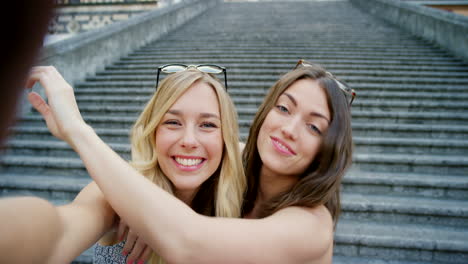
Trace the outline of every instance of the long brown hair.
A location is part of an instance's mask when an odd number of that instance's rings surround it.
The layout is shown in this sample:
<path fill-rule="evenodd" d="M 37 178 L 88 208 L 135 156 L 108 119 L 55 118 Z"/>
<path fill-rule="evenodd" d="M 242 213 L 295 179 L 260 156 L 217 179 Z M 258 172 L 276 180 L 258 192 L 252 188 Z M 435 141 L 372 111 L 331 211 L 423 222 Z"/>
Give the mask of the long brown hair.
<path fill-rule="evenodd" d="M 267 201 L 260 206 L 260 217 L 266 217 L 281 209 L 291 206 L 298 206 L 313 207 L 324 204 L 331 214 L 335 225 L 340 212 L 340 187 L 342 178 L 347 168 L 351 165 L 353 145 L 352 141 L 351 118 L 350 109 L 345 96 L 339 87 L 335 79 L 321 67 L 316 65 L 306 67 L 302 67 L 289 72 L 283 76 L 272 86 L 255 116 L 243 154 L 243 159 L 248 185 L 247 191 L 243 206 L 243 216 L 253 210 L 258 193 L 259 187 L 260 170 L 263 164 L 258 152 L 257 141 L 260 129 L 267 115 L 275 105 L 279 96 L 296 81 L 303 79 L 309 79 L 316 80 L 325 92 L 331 117 L 329 128 L 323 136 L 323 140 L 319 150 L 312 162 L 299 178 L 298 182 L 288 190 Z"/>

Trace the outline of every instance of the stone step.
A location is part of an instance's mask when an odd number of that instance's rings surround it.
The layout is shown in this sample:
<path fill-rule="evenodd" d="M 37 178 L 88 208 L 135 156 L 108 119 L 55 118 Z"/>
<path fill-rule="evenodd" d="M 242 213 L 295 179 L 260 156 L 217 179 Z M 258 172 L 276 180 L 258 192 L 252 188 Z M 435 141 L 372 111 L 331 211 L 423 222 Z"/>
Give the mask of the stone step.
<path fill-rule="evenodd" d="M 458 84 L 443 85 L 441 84 L 406 84 L 403 86 L 397 83 L 368 83 L 356 81 L 347 81 L 347 84 L 357 91 L 360 98 L 362 94 L 369 92 L 385 91 L 386 92 L 429 92 L 437 94 L 445 92 L 461 94 L 467 94 L 466 85 Z M 110 91 L 114 90 L 117 94 L 122 90 L 133 90 L 140 89 L 145 92 L 149 90 L 155 91 L 155 81 L 149 82 L 101 82 L 97 83 L 91 82 L 81 82 L 76 84 L 75 87 L 77 94 L 81 91 L 91 91 L 95 89 L 97 91 Z M 257 90 L 263 90 L 263 94 L 274 84 L 273 82 L 255 81 L 237 81 L 235 82 L 228 79 L 228 89 L 229 93 L 243 93 L 247 95 L 250 90 L 255 94 Z"/>
<path fill-rule="evenodd" d="M 354 257 L 338 255 L 338 253 L 337 253 L 333 255 L 333 264 L 364 264 L 362 263 L 371 264 L 434 264 L 438 263 L 440 264 L 440 262 L 424 261 L 417 261 L 395 260 L 390 260 L 384 259 L 377 257 Z"/>
<path fill-rule="evenodd" d="M 356 111 L 352 111 L 352 117 L 354 122 L 372 122 L 376 126 L 387 123 L 404 124 L 412 123 L 419 124 L 443 124 L 448 126 L 453 125 L 460 125 L 467 124 L 468 120 L 468 113 L 434 112 L 404 112 L 382 111 L 377 112 L 369 111 Z M 114 128 L 129 128 L 136 120 L 137 114 L 129 116 L 88 115 L 84 117 L 85 121 L 95 128 L 109 127 Z M 244 108 L 238 109 L 239 123 L 240 127 L 250 126 L 252 120 L 258 108 Z M 36 125 L 44 123 L 42 117 L 38 115 L 29 115 L 21 118 L 21 122 L 25 125 Z"/>
<path fill-rule="evenodd" d="M 468 140 L 448 139 L 409 138 L 395 137 L 364 137 L 354 136 L 353 141 L 356 147 L 355 150 L 358 153 L 384 153 L 417 154 L 434 154 L 457 155 L 468 155 Z"/>
<path fill-rule="evenodd" d="M 399 261 L 397 260 L 412 261 L 427 261 L 437 263 L 466 263 L 468 260 L 468 246 L 466 239 L 468 232 L 467 228 L 458 228 L 441 226 L 398 223 L 400 224 L 378 223 L 370 221 L 360 221 L 344 220 L 338 222 L 338 227 L 335 236 L 335 240 L 336 246 L 334 251 L 336 255 L 355 257 L 373 257 L 378 256 L 388 260 Z"/>
<path fill-rule="evenodd" d="M 3 174 L 0 178 L 0 194 L 2 197 L 13 196 L 35 196 L 43 198 L 50 201 L 56 200 L 60 200 L 62 204 L 72 201 L 75 198 L 79 191 L 93 180 L 89 177 L 78 177 L 71 175 L 57 175 L 53 176 L 41 174 Z"/>
<path fill-rule="evenodd" d="M 467 78 L 463 78 L 462 74 L 450 77 L 448 76 L 443 78 L 435 76 L 434 77 L 430 76 L 413 77 L 409 76 L 400 76 L 396 73 L 387 76 L 369 75 L 340 76 L 343 81 L 358 81 L 370 83 L 380 83 L 384 82 L 389 83 L 420 83 L 424 84 L 431 83 L 438 84 L 436 83 L 459 84 L 468 84 Z M 131 82 L 129 81 L 145 84 L 156 81 L 155 75 L 131 76 L 127 75 L 111 76 L 101 76 L 88 77 L 87 82 Z M 243 74 L 231 74 L 227 77 L 229 81 L 264 81 L 273 83 L 277 80 L 279 75 L 269 74 L 265 75 Z M 224 78 L 220 75 L 221 78 Z"/>
<path fill-rule="evenodd" d="M 419 112 L 423 111 L 425 112 L 436 111 L 468 112 L 468 103 L 464 102 L 455 102 L 448 100 L 438 100 L 434 101 L 426 100 L 425 101 L 392 99 L 360 99 L 354 100 L 352 108 L 354 110 L 366 111 L 374 109 L 377 111 L 391 111 L 404 112 L 402 111 Z M 76 96 L 81 113 L 87 113 L 91 114 L 106 113 L 112 115 L 116 115 L 130 113 L 140 113 L 144 106 L 151 97 L 151 94 L 143 95 L 133 95 L 127 94 L 123 96 L 113 95 L 80 95 Z M 238 110 L 244 107 L 253 107 L 257 108 L 263 101 L 263 96 L 256 96 L 246 97 L 243 95 L 239 96 L 230 96 Z"/>
<path fill-rule="evenodd" d="M 464 140 L 448 139 L 443 140 L 439 139 L 411 138 L 387 138 L 389 137 L 382 138 L 362 137 L 356 136 L 352 139 L 355 145 L 355 153 L 374 153 L 397 154 L 431 154 L 438 155 L 443 154 L 451 156 L 464 155 L 468 154 L 468 141 Z M 29 137 L 27 138 L 15 138 L 8 141 L 6 145 L 7 149 L 6 154 L 19 155 L 31 155 L 65 157 L 77 157 L 74 151 L 67 143 L 57 140 L 51 136 L 49 140 L 39 137 L 33 138 Z M 130 158 L 130 143 L 121 143 L 117 141 L 111 141 L 107 143 L 111 146 L 110 147 L 126 159 Z M 124 137 L 129 133 L 126 131 L 122 131 Z"/>
<path fill-rule="evenodd" d="M 65 142 L 56 140 L 30 139 L 14 139 L 8 141 L 7 144 L 8 149 L 5 154 L 8 155 L 12 155 L 29 156 L 27 155 L 36 156 L 61 157 L 79 158 L 75 151 Z M 107 144 L 116 152 L 125 159 L 128 160 L 130 159 L 130 143 L 124 143 L 112 142 Z"/>
<path fill-rule="evenodd" d="M 179 56 L 183 55 L 188 56 L 192 56 L 195 54 L 198 56 L 222 56 L 227 54 L 234 55 L 251 55 L 259 57 L 261 55 L 271 57 L 288 55 L 295 56 L 314 57 L 318 55 L 356 55 L 389 56 L 405 56 L 410 57 L 421 56 L 444 57 L 453 57 L 446 52 L 441 50 L 437 51 L 427 50 L 407 50 L 403 48 L 388 50 L 383 49 L 379 50 L 374 50 L 363 48 L 344 47 L 340 48 L 336 47 L 308 48 L 299 49 L 285 48 L 227 48 L 223 47 L 221 48 L 205 49 L 201 48 L 189 50 L 185 49 L 174 49 L 140 50 L 131 53 L 127 56 L 122 58 L 148 57 L 163 56 Z"/>
<path fill-rule="evenodd" d="M 415 107 L 419 106 L 428 107 L 439 107 L 453 103 L 457 108 L 463 108 L 468 102 L 468 93 L 447 92 L 443 93 L 427 92 L 421 91 L 417 92 L 409 91 L 405 92 L 397 91 L 366 91 L 361 94 L 359 90 L 355 100 L 357 104 L 358 100 L 361 105 L 369 105 L 378 106 L 380 103 L 382 106 L 409 107 Z M 132 89 L 128 89 L 120 88 L 122 95 L 115 95 L 110 93 L 98 94 L 93 94 L 83 93 L 92 89 L 81 88 L 77 90 L 76 97 L 78 102 L 95 103 L 95 102 L 124 103 L 130 104 L 134 102 L 137 103 L 143 103 L 147 102 L 154 92 L 154 88 L 142 90 L 137 94 L 133 94 Z M 263 89 L 257 89 L 253 90 L 249 93 L 242 92 L 238 89 L 228 89 L 231 99 L 236 103 L 251 103 L 260 104 L 263 102 L 266 91 Z M 100 90 L 105 92 L 105 88 Z"/>
<path fill-rule="evenodd" d="M 32 175 L 46 175 L 51 176 L 64 175 L 74 177 L 89 177 L 87 172 L 82 162 L 79 158 L 59 157 L 50 157 L 18 155 L 5 155 L 0 158 L 0 172 L 3 174 Z"/>
<path fill-rule="evenodd" d="M 443 174 L 464 175 L 468 174 L 468 158 L 463 156 L 417 155 L 390 154 L 374 153 L 356 153 L 353 158 L 354 168 L 364 171 L 369 171 L 409 173 L 426 173 Z M 79 176 L 87 175 L 86 171 L 80 159 L 76 158 L 60 157 L 49 157 L 22 155 L 5 155 L 0 161 L 1 166 L 4 172 L 11 173 L 24 173 L 28 174 L 33 173 L 53 175 L 62 175 L 66 169 L 67 174 Z"/>
<path fill-rule="evenodd" d="M 445 139 L 468 139 L 468 126 L 464 125 L 453 125 L 447 126 L 420 124 L 389 124 L 382 123 L 378 124 L 372 123 L 367 123 L 352 121 L 353 135 L 361 137 L 387 137 L 414 138 Z M 19 139 L 26 139 L 35 138 L 48 139 L 53 138 L 43 122 L 38 122 L 34 125 L 30 125 L 20 124 L 11 129 L 12 133 Z M 105 141 L 114 142 L 129 142 L 130 125 L 126 128 L 111 128 L 107 127 L 99 128 L 95 128 L 96 133 Z M 240 129 L 242 140 L 247 137 L 250 126 L 250 121 L 240 122 Z"/>
<path fill-rule="evenodd" d="M 207 61 L 208 58 L 224 58 L 228 59 L 233 58 L 245 58 L 254 60 L 258 58 L 262 59 L 266 57 L 270 59 L 284 59 L 292 57 L 314 58 L 314 60 L 319 60 L 325 58 L 361 59 L 365 58 L 370 60 L 383 59 L 393 59 L 412 60 L 416 59 L 429 62 L 436 61 L 458 61 L 452 57 L 446 54 L 421 54 L 402 51 L 403 52 L 369 52 L 347 51 L 344 49 L 340 51 L 329 51 L 319 50 L 312 52 L 271 52 L 263 51 L 245 52 L 241 51 L 235 52 L 221 52 L 217 51 L 209 52 L 166 52 L 162 51 L 154 54 L 133 54 L 120 58 L 121 61 L 133 60 L 152 60 L 156 59 L 159 60 L 179 58 L 185 59 L 189 58 L 192 60 L 200 60 Z"/>
<path fill-rule="evenodd" d="M 391 195 L 397 197 L 406 196 L 447 199 L 468 200 L 468 177 L 464 175 L 436 174 L 430 173 L 416 173 L 396 172 L 360 171 L 352 168 L 345 176 L 343 180 L 343 191 L 347 193 L 374 194 L 378 195 L 382 194 Z"/>
<path fill-rule="evenodd" d="M 379 223 L 398 224 L 403 223 L 421 225 L 450 226 L 464 228 L 468 232 L 468 203 L 466 200 L 438 199 L 423 197 L 401 196 L 377 194 L 349 193 L 345 192 L 342 197 L 342 213 L 340 216 L 340 220 L 365 221 Z"/>
<path fill-rule="evenodd" d="M 24 140 L 36 139 L 47 140 L 56 140 L 50 133 L 48 129 L 44 124 L 40 124 L 36 126 L 25 126 L 20 124 L 12 128 L 11 131 L 15 139 Z M 130 129 L 124 129 L 96 128 L 95 131 L 99 136 L 102 139 L 106 142 L 129 143 L 129 137 Z"/>
<path fill-rule="evenodd" d="M 343 78 L 346 76 L 379 76 L 386 77 L 390 76 L 411 77 L 432 77 L 445 78 L 449 77 L 464 78 L 468 75 L 468 71 L 453 72 L 449 71 L 428 70 L 412 71 L 403 71 L 400 69 L 391 70 L 387 69 L 385 70 L 367 69 L 361 70 L 350 67 L 347 69 L 332 69 L 326 68 L 336 76 Z M 107 70 L 96 73 L 96 76 L 86 78 L 87 81 L 97 80 L 101 80 L 105 78 L 108 80 L 126 78 L 150 80 L 154 80 L 155 76 L 155 69 L 143 70 L 131 70 L 122 69 L 118 70 Z M 235 68 L 229 67 L 227 69 L 229 77 L 240 78 L 236 76 L 273 76 L 276 78 L 280 75 L 285 73 L 291 69 L 290 64 L 289 67 L 278 69 L 268 69 L 263 67 L 258 69 L 246 68 Z"/>
<path fill-rule="evenodd" d="M 278 63 L 283 64 L 288 63 L 292 69 L 300 58 L 311 60 L 300 56 L 291 56 L 283 59 L 263 58 L 228 58 L 224 57 L 220 58 L 204 58 L 206 59 L 198 58 L 183 58 L 183 62 L 181 58 L 168 58 L 146 59 L 123 60 L 115 62 L 113 65 L 124 65 L 128 66 L 133 65 L 146 65 L 154 67 L 157 65 L 172 63 L 200 64 L 205 63 L 223 65 L 237 63 L 243 63 L 247 64 L 252 63 L 265 63 L 274 64 Z M 328 58 L 314 58 L 314 62 L 322 65 L 333 64 L 360 65 L 360 64 L 373 65 L 411 65 L 416 67 L 421 65 L 454 66 L 460 66 L 467 67 L 462 61 L 454 59 L 450 61 L 444 60 L 426 61 L 422 60 L 386 59 L 384 60 L 380 58 L 367 59 L 359 58 Z"/>
<path fill-rule="evenodd" d="M 447 139 L 468 139 L 468 125 L 454 125 L 444 126 L 436 124 L 418 124 L 396 123 L 386 123 L 364 122 L 357 122 L 352 120 L 353 136 L 368 137 L 390 137 L 413 138 Z"/>
<path fill-rule="evenodd" d="M 362 71 L 403 71 L 409 73 L 422 71 L 449 72 L 466 73 L 468 70 L 468 66 L 464 65 L 454 66 L 426 65 L 420 65 L 416 66 L 412 65 L 380 65 L 370 64 L 363 62 L 362 64 L 349 66 L 351 65 L 339 63 L 334 63 L 322 64 L 322 66 L 334 73 L 336 71 L 349 71 L 353 70 Z M 227 68 L 228 74 L 232 71 L 250 70 L 262 72 L 287 71 L 293 68 L 296 64 L 286 63 L 259 63 L 254 62 L 250 63 L 229 63 L 221 65 Z M 110 65 L 106 66 L 104 71 L 97 71 L 96 76 L 108 72 L 122 72 L 122 74 L 126 74 L 126 72 L 135 71 L 148 74 L 155 74 L 158 66 L 152 65 L 127 65 L 124 64 L 120 65 Z"/>
<path fill-rule="evenodd" d="M 191 39 L 190 43 L 175 41 L 175 42 L 169 37 L 159 42 L 153 42 L 142 48 L 142 50 L 152 50 L 156 51 L 160 49 L 188 49 L 207 48 L 234 47 L 238 48 L 251 47 L 259 48 L 268 47 L 278 47 L 301 48 L 319 48 L 324 46 L 337 48 L 344 47 L 358 47 L 384 49 L 388 48 L 405 49 L 420 49 L 440 50 L 431 45 L 422 45 L 420 41 L 415 41 L 413 36 L 411 40 L 399 39 L 398 41 L 394 41 L 387 39 L 384 40 L 380 39 L 369 41 L 365 38 L 351 42 L 341 39 L 336 39 L 332 42 L 316 40 L 318 41 L 298 41 L 297 38 L 292 41 L 286 41 L 283 39 L 279 39 L 274 42 L 269 41 L 269 39 L 261 40 L 257 39 L 253 39 L 246 41 L 233 40 L 225 38 L 219 39 L 219 38 L 214 41 L 207 41 L 204 39 Z"/>
<path fill-rule="evenodd" d="M 380 43 L 348 43 L 344 42 L 336 43 L 329 43 L 325 46 L 320 43 L 311 42 L 302 44 L 297 42 L 286 45 L 280 41 L 277 43 L 270 43 L 266 44 L 261 42 L 256 43 L 252 41 L 248 43 L 244 42 L 233 43 L 213 42 L 206 42 L 199 46 L 195 45 L 191 46 L 185 45 L 180 45 L 181 43 L 169 43 L 164 41 L 151 43 L 130 54 L 157 53 L 163 51 L 178 51 L 183 52 L 190 51 L 197 53 L 200 51 L 216 51 L 218 50 L 227 52 L 235 50 L 252 51 L 276 51 L 284 53 L 300 51 L 330 50 L 331 51 L 351 50 L 362 51 L 360 50 L 381 52 L 390 51 L 400 51 L 402 50 L 414 52 L 424 52 L 445 53 L 446 51 L 433 47 L 435 46 L 415 45 L 405 45 L 398 43 L 401 45 L 389 43 L 388 45 Z"/>
<path fill-rule="evenodd" d="M 464 156 L 429 155 L 411 154 L 397 154 L 375 153 L 355 153 L 353 160 L 353 168 L 363 171 L 397 173 L 415 173 L 422 174 L 426 173 L 456 175 L 468 175 L 468 157 Z"/>

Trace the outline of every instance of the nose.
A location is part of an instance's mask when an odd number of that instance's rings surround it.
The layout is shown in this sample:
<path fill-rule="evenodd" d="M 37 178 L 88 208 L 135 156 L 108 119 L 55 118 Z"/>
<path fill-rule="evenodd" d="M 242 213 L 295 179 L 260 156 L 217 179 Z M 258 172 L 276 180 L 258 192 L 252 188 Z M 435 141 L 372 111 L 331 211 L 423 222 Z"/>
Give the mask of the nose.
<path fill-rule="evenodd" d="M 299 118 L 294 118 L 290 119 L 282 125 L 281 130 L 282 133 L 285 138 L 295 141 L 298 137 L 298 130 Z"/>
<path fill-rule="evenodd" d="M 182 148 L 191 149 L 197 148 L 199 143 L 198 142 L 194 129 L 190 128 L 186 128 L 184 131 L 183 136 L 180 142 Z"/>

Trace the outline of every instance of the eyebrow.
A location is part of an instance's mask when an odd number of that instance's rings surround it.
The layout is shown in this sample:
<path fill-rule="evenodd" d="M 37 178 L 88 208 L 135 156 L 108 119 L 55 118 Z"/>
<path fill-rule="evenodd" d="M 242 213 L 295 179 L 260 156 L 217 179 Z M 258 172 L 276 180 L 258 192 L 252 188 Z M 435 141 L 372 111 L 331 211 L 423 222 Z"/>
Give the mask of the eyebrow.
<path fill-rule="evenodd" d="M 200 113 L 200 117 L 205 118 L 213 118 L 220 119 L 218 115 L 211 113 Z M 175 115 L 180 116 L 182 115 L 182 111 L 173 109 L 171 109 L 167 111 L 167 113 Z"/>
<path fill-rule="evenodd" d="M 324 119 L 329 123 L 330 123 L 329 119 L 324 115 L 318 112 L 310 112 L 310 115 L 313 116 L 319 117 Z M 294 105 L 295 106 L 297 107 L 297 102 L 295 98 L 290 94 L 286 92 L 285 91 L 282 95 L 288 96 L 286 97 L 289 98 Z"/>

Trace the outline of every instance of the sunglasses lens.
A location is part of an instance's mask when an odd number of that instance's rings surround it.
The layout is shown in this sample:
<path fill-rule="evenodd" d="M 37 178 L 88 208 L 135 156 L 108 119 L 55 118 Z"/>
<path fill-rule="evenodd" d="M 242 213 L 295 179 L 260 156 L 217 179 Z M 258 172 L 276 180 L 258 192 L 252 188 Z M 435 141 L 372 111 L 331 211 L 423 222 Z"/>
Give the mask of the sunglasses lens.
<path fill-rule="evenodd" d="M 178 65 L 169 65 L 161 69 L 162 72 L 167 73 L 174 73 L 184 71 L 186 68 L 186 66 Z"/>
<path fill-rule="evenodd" d="M 223 71 L 222 68 L 214 66 L 205 66 L 201 65 L 203 66 L 199 66 L 196 68 L 200 71 L 207 73 L 218 74 L 222 72 Z"/>

